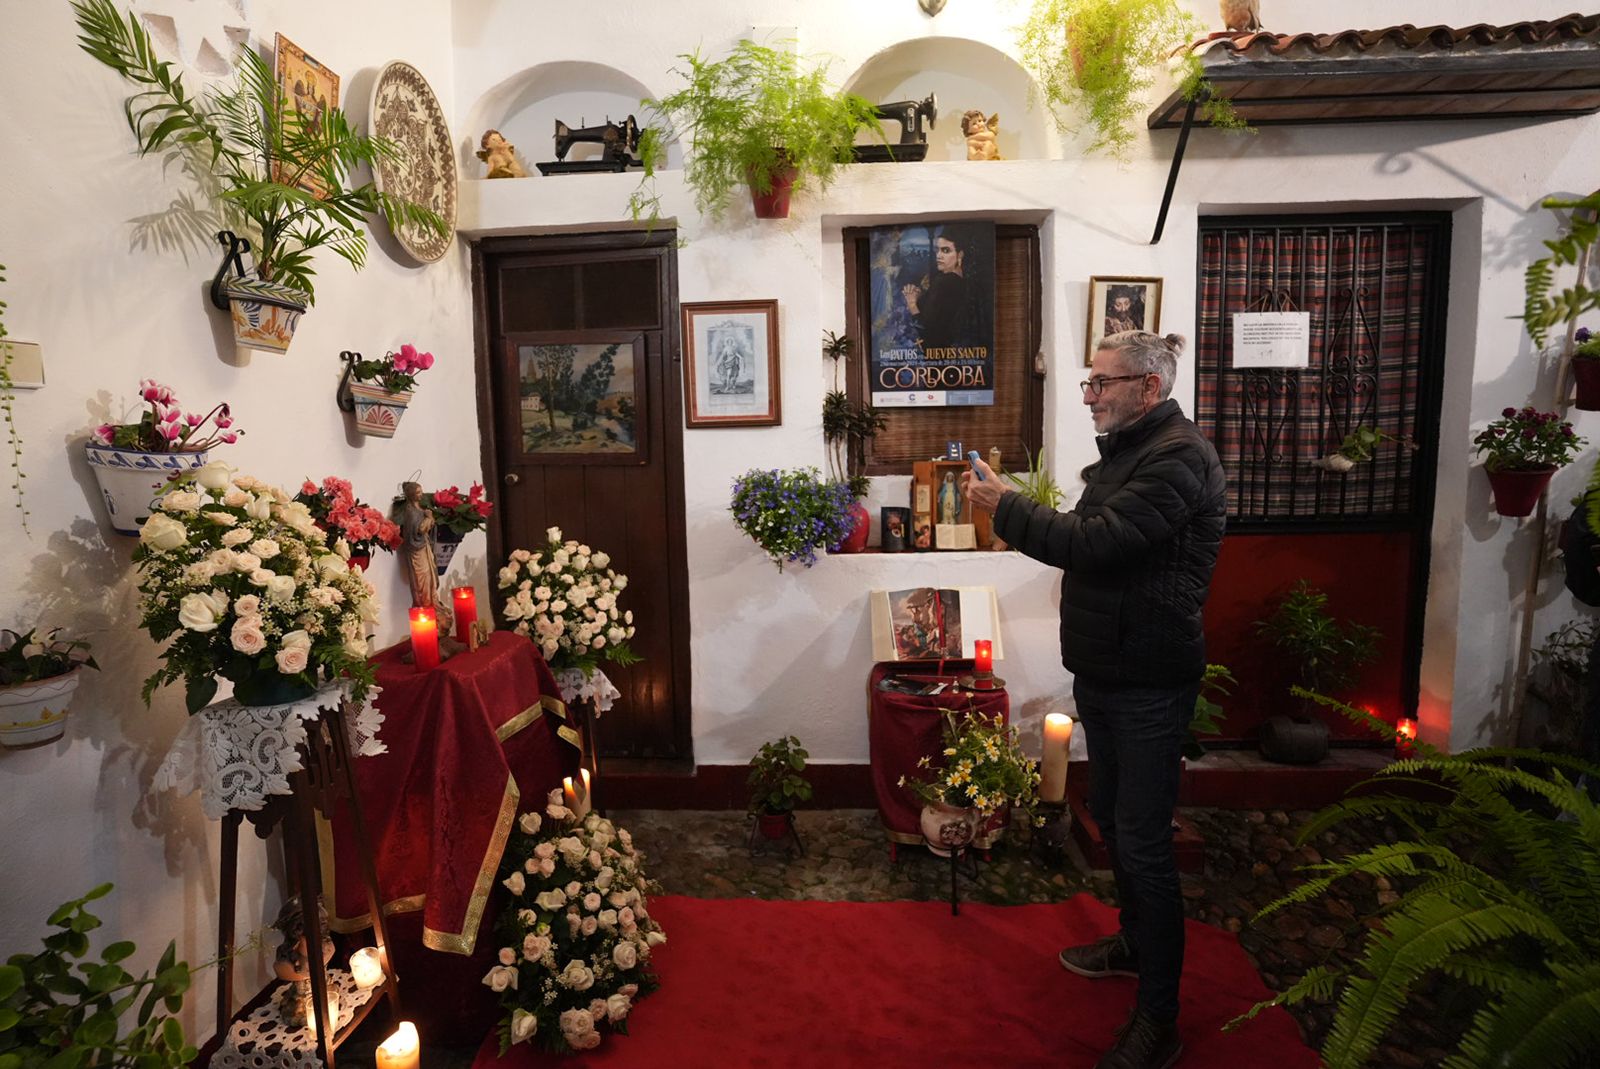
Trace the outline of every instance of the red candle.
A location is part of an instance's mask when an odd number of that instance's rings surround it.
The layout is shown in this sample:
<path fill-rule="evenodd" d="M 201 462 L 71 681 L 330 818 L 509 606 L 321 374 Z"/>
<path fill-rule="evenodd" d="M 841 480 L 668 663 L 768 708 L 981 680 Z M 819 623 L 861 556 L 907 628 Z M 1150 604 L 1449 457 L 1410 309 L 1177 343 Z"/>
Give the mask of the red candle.
<path fill-rule="evenodd" d="M 1417 729 L 1416 720 L 1409 718 L 1401 718 L 1396 722 L 1395 752 L 1398 757 L 1409 757 L 1413 755 Z"/>
<path fill-rule="evenodd" d="M 418 671 L 427 671 L 437 667 L 440 663 L 437 620 L 435 610 L 429 607 L 415 607 L 410 610 L 410 623 L 411 639 L 414 663 Z"/>
<path fill-rule="evenodd" d="M 993 673 L 992 640 L 975 640 L 975 673 Z"/>
<path fill-rule="evenodd" d="M 452 589 L 456 640 L 464 644 L 470 644 L 470 632 L 477 619 L 477 614 L 474 587 L 465 586 Z"/>

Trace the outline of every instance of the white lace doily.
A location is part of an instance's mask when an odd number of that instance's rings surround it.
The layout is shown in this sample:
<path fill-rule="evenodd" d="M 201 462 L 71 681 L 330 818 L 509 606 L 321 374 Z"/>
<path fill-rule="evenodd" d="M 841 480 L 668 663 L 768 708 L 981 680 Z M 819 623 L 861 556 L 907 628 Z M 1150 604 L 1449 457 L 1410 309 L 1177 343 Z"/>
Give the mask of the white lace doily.
<path fill-rule="evenodd" d="M 287 982 L 274 989 L 271 997 L 245 1018 L 233 1021 L 229 1029 L 228 1038 L 212 1056 L 210 1064 L 217 1069 L 321 1069 L 313 1026 L 295 1030 L 287 1028 L 280 1017 L 277 1006 L 278 993 Z M 339 1005 L 335 1031 L 349 1024 L 355 1011 L 371 999 L 378 988 L 360 989 L 349 974 L 339 970 L 328 970 L 329 991 L 339 993 Z"/>
<path fill-rule="evenodd" d="M 597 669 L 587 678 L 580 668 L 568 668 L 555 675 L 564 702 L 571 703 L 577 699 L 593 702 L 597 716 L 609 710 L 620 693 L 603 671 Z"/>
<path fill-rule="evenodd" d="M 268 796 L 292 794 L 287 776 L 303 768 L 298 747 L 306 741 L 306 724 L 319 718 L 321 707 L 348 699 L 348 684 L 331 684 L 299 702 L 270 706 L 243 706 L 230 699 L 212 704 L 188 719 L 155 775 L 154 789 L 201 794 L 202 809 L 210 819 L 219 819 L 229 810 L 255 811 L 262 809 Z M 378 735 L 383 718 L 372 702 L 379 688 L 373 687 L 364 706 L 346 718 L 351 752 L 360 757 L 387 752 Z"/>

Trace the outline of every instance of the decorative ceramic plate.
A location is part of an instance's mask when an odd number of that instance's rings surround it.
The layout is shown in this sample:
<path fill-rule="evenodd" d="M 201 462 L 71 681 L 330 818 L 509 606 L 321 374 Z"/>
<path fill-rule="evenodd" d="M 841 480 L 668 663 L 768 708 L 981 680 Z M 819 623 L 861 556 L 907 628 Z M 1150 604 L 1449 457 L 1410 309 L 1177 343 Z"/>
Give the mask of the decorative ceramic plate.
<path fill-rule="evenodd" d="M 457 209 L 457 182 L 456 163 L 447 124 L 436 97 L 420 72 L 406 62 L 394 61 L 383 67 L 375 83 L 370 111 L 372 134 L 395 142 L 401 150 L 398 158 L 379 161 L 374 168 L 375 184 L 380 191 L 432 209 L 444 219 L 447 231 L 440 236 L 420 226 L 400 226 L 394 230 L 395 237 L 411 256 L 424 264 L 440 260 L 453 242 Z"/>

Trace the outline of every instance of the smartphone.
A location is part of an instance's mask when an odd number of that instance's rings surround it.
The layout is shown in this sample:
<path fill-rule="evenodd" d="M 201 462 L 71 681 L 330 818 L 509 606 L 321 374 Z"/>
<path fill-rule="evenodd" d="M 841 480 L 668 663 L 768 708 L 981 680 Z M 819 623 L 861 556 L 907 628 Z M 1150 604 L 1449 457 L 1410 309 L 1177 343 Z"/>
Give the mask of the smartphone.
<path fill-rule="evenodd" d="M 980 454 L 975 450 L 969 450 L 966 455 L 973 473 L 979 481 L 983 481 L 985 477 L 977 464 L 980 459 Z"/>

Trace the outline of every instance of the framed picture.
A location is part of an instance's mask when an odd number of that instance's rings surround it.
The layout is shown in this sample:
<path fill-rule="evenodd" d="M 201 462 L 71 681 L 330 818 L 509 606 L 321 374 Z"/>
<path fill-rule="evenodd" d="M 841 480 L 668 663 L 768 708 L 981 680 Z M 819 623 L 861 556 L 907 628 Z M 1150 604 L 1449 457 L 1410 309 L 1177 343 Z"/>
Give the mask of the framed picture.
<path fill-rule="evenodd" d="M 1092 364 L 1095 343 L 1104 336 L 1129 330 L 1141 330 L 1159 334 L 1162 278 L 1093 276 L 1090 280 L 1085 366 Z"/>
<path fill-rule="evenodd" d="M 740 426 L 777 426 L 781 419 L 777 300 L 752 300 L 748 301 L 690 303 L 682 305 L 686 426 L 693 427 Z"/>
<path fill-rule="evenodd" d="M 648 462 L 648 407 L 646 403 L 644 336 L 637 332 L 588 331 L 509 336 L 506 351 L 514 373 L 507 378 L 519 384 L 515 397 L 505 398 L 501 404 L 517 406 L 515 418 L 508 421 L 521 429 L 520 455 L 533 463 L 636 464 Z"/>
<path fill-rule="evenodd" d="M 278 86 L 290 109 L 313 131 L 318 131 L 330 110 L 339 107 L 340 77 L 278 32 L 275 37 L 275 75 Z M 316 175 L 301 175 L 295 185 L 321 199 L 328 191 Z M 288 183 L 294 178 L 283 165 L 274 162 L 274 181 Z"/>

